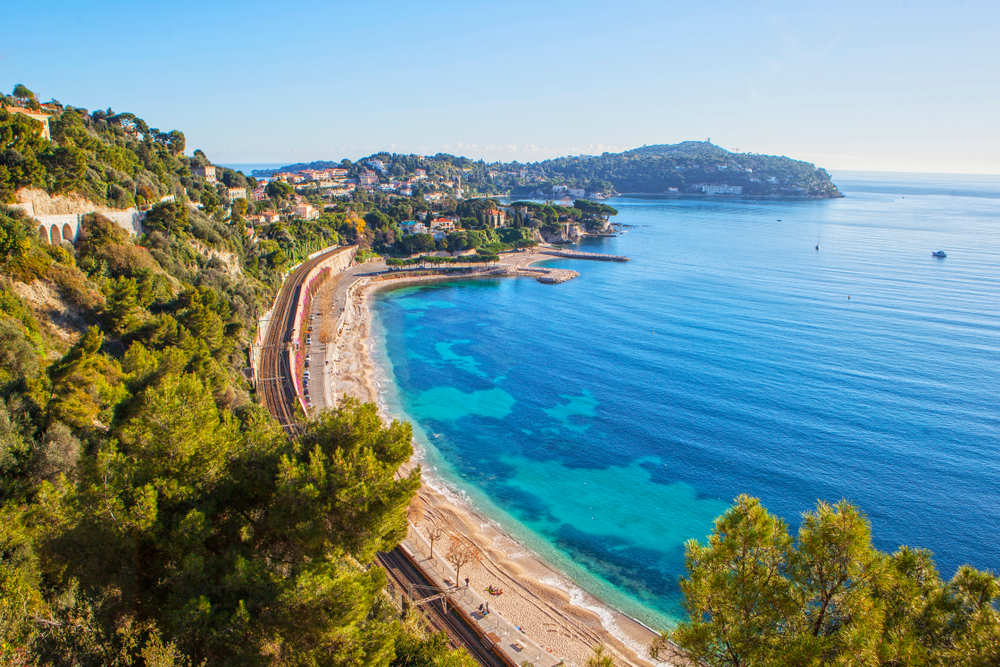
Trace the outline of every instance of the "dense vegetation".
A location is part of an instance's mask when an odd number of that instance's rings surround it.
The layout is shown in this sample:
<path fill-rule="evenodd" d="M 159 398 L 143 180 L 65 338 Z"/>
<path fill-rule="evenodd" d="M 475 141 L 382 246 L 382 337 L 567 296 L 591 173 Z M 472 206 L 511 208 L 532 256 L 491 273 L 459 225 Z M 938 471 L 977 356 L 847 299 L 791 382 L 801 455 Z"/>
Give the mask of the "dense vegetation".
<path fill-rule="evenodd" d="M 692 540 L 686 547 L 686 577 L 680 580 L 689 619 L 652 646 L 655 657 L 671 639 L 709 667 L 745 667 L 779 665 L 935 666 L 994 667 L 1000 664 L 1000 581 L 992 574 L 963 565 L 949 582 L 942 582 L 927 551 L 902 547 L 892 555 L 873 549 L 867 517 L 849 503 L 819 504 L 815 510 L 804 515 L 796 540 L 791 537 L 785 522 L 769 514 L 756 499 L 743 496 L 716 523 L 707 545 Z"/>
<path fill-rule="evenodd" d="M 39 245 L 30 222 L 19 211 L 0 209 L 0 237 L 5 248 L 0 296 L 0 664 L 128 664 L 335 665 L 468 664 L 464 654 L 449 654 L 440 640 L 402 622 L 383 590 L 385 575 L 371 564 L 375 551 L 390 548 L 405 534 L 406 508 L 419 484 L 419 471 L 397 480 L 394 472 L 411 454 L 409 425 L 382 425 L 373 406 L 349 402 L 309 424 L 299 440 L 290 440 L 251 395 L 243 377 L 247 300 L 254 301 L 254 290 L 242 282 L 213 282 L 211 267 L 198 266 L 189 239 L 154 233 L 138 246 L 118 227 L 97 215 L 87 216 L 78 247 Z M 67 347 L 18 293 L 16 283 L 47 284 L 64 296 L 84 325 L 75 343 Z M 200 285 L 188 281 L 196 273 L 205 275 Z"/>
<path fill-rule="evenodd" d="M 567 157 L 543 162 L 538 164 L 553 180 L 561 179 L 568 183 L 588 184 L 595 182 L 609 182 L 618 192 L 641 193 L 665 193 L 672 187 L 683 193 L 700 184 L 742 186 L 744 195 L 761 196 L 779 196 L 836 197 L 841 195 L 825 170 L 805 162 L 777 156 L 732 153 L 710 143 L 689 141 L 674 145 L 648 146 L 618 154 L 607 153 L 593 157 Z"/>

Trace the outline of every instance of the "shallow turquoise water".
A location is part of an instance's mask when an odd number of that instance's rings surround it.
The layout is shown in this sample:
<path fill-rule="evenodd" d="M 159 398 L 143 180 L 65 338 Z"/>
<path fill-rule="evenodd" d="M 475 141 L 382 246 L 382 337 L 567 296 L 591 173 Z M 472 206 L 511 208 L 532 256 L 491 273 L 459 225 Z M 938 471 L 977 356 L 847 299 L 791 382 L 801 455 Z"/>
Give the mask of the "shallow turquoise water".
<path fill-rule="evenodd" d="M 931 548 L 946 577 L 961 563 L 1000 570 L 1000 524 L 1000 417 L 997 412 L 1000 363 L 1000 179 L 856 174 L 836 179 L 847 199 L 805 202 L 657 199 L 615 199 L 619 222 L 637 226 L 618 238 L 588 243 L 582 249 L 628 255 L 632 263 L 554 261 L 581 272 L 579 279 L 554 287 L 526 279 L 460 281 L 380 293 L 374 305 L 384 344 L 381 354 L 393 385 L 387 393 L 390 410 L 415 422 L 431 468 L 514 534 L 604 601 L 658 628 L 682 616 L 678 587 L 686 539 L 703 539 L 717 517 L 740 492 L 756 496 L 792 524 L 818 500 L 851 499 L 869 514 L 880 549 L 906 544 Z M 937 248 L 949 252 L 943 261 L 929 256 Z"/>

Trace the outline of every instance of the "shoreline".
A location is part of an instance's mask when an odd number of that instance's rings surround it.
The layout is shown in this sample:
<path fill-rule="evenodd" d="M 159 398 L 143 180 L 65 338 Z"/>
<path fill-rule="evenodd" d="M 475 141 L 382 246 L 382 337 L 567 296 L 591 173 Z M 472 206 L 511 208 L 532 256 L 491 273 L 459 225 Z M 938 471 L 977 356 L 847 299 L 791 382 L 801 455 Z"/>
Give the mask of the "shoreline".
<path fill-rule="evenodd" d="M 462 491 L 456 489 L 429 467 L 421 444 L 415 442 L 414 457 L 400 469 L 404 474 L 415 465 L 423 465 L 423 483 L 418 495 L 424 506 L 425 520 L 412 528 L 426 537 L 426 524 L 431 521 L 476 543 L 482 556 L 482 564 L 468 571 L 471 586 L 478 591 L 494 584 L 506 592 L 490 603 L 504 618 L 522 627 L 527 635 L 574 667 L 582 666 L 597 643 L 604 645 L 621 665 L 648 667 L 654 664 L 645 652 L 657 632 L 596 598 L 522 542 L 507 533 L 499 522 L 484 514 Z M 383 420 L 392 420 L 386 398 L 391 370 L 378 365 L 371 302 L 378 292 L 431 282 L 504 276 L 539 277 L 528 265 L 560 256 L 533 252 L 513 256 L 505 271 L 444 275 L 407 275 L 396 277 L 362 277 L 350 287 L 342 325 L 328 344 L 328 354 L 340 368 L 328 382 L 330 398 L 349 395 L 365 402 L 375 402 Z M 331 299 L 336 282 L 320 290 L 318 300 Z M 679 655 L 669 661 L 679 665 L 688 663 Z M 444 544 L 437 542 L 434 551 L 438 557 Z M 559 250 L 562 257 L 572 256 Z"/>

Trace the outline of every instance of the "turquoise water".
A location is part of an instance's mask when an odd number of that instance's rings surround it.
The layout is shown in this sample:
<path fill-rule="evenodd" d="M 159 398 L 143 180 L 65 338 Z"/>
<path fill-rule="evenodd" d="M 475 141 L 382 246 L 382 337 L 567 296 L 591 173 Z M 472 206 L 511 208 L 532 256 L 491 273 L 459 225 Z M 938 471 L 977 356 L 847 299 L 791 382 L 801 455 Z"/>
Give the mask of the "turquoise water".
<path fill-rule="evenodd" d="M 657 628 L 682 617 L 677 579 L 682 574 L 684 541 L 706 537 L 714 520 L 741 492 L 756 496 L 794 527 L 817 500 L 853 500 L 871 517 L 877 547 L 891 551 L 901 544 L 931 548 L 945 577 L 962 563 L 1000 570 L 1000 414 L 1000 178 L 848 174 L 834 178 L 848 198 L 828 201 L 738 201 L 718 199 L 617 199 L 618 222 L 636 226 L 620 237 L 585 243 L 584 250 L 629 255 L 631 263 L 553 261 L 582 275 L 557 287 L 522 279 L 460 281 L 382 292 L 375 301 L 391 411 L 414 422 L 430 468 L 513 534 L 600 599 Z M 949 253 L 943 261 L 930 256 L 939 248 Z"/>

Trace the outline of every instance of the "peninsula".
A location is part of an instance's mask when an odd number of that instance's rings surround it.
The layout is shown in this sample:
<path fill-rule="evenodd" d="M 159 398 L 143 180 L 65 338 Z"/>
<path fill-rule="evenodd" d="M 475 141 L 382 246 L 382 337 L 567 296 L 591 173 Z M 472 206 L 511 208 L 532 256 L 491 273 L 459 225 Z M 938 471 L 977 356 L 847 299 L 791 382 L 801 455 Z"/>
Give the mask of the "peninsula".
<path fill-rule="evenodd" d="M 432 197 L 505 195 L 549 199 L 565 204 L 580 198 L 599 199 L 619 193 L 683 196 L 740 196 L 750 198 L 838 198 L 843 196 L 825 170 L 810 163 L 781 156 L 731 152 L 709 142 L 687 141 L 672 145 L 650 145 L 619 153 L 570 156 L 532 163 L 478 161 L 442 153 L 431 156 L 404 155 L 382 152 L 354 161 L 298 163 L 277 169 L 252 172 L 256 177 L 291 177 L 302 183 L 312 183 L 320 188 L 341 189 L 359 185 L 395 195 Z"/>

